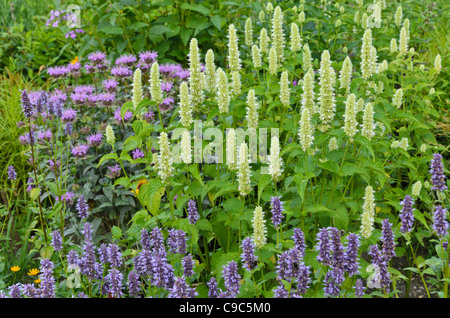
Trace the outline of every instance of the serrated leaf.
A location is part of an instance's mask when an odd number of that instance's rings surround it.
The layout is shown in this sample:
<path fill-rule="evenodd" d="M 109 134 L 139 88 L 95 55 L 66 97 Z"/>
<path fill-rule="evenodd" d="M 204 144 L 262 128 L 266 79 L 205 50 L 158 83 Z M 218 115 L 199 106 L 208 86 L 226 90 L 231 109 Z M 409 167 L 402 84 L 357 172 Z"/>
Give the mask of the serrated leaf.
<path fill-rule="evenodd" d="M 118 158 L 116 154 L 117 153 L 110 153 L 108 154 L 107 154 L 101 157 L 97 166 L 97 168 L 104 162 L 107 160 L 108 160 L 112 159 L 117 160 Z"/>

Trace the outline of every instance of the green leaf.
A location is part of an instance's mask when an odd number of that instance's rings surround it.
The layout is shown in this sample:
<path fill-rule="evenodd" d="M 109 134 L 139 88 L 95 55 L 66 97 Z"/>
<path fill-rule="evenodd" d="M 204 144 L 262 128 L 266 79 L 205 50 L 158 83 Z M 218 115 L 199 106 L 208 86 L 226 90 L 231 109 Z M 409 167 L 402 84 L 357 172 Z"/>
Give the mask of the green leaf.
<path fill-rule="evenodd" d="M 104 161 L 112 159 L 117 160 L 118 158 L 116 154 L 117 153 L 110 153 L 108 154 L 107 154 L 103 156 L 102 157 L 99 161 L 98 166 L 97 164 L 97 169 Z"/>
<path fill-rule="evenodd" d="M 142 140 L 137 136 L 130 136 L 125 140 L 122 151 L 122 154 L 139 147 L 142 145 Z"/>
<path fill-rule="evenodd" d="M 198 4 L 190 4 L 185 2 L 181 5 L 181 9 L 188 10 L 190 10 L 198 12 L 206 16 L 209 15 L 210 11 L 209 9 L 202 5 Z"/>
<path fill-rule="evenodd" d="M 133 108 L 133 103 L 130 101 L 127 102 L 122 106 L 121 111 L 121 118 L 123 119 L 125 114 L 128 110 Z"/>
<path fill-rule="evenodd" d="M 355 142 L 361 145 L 369 151 L 373 158 L 375 157 L 373 148 L 372 147 L 371 143 L 366 137 L 360 136 L 356 136 L 354 140 L 355 140 Z"/>
<path fill-rule="evenodd" d="M 153 35 L 161 35 L 167 32 L 171 32 L 171 29 L 165 26 L 161 25 L 155 25 L 151 27 L 149 32 Z"/>
<path fill-rule="evenodd" d="M 123 33 L 123 29 L 119 27 L 115 26 L 108 26 L 100 29 L 99 31 L 103 32 L 109 35 L 122 35 Z"/>
<path fill-rule="evenodd" d="M 221 30 L 221 19 L 220 15 L 214 15 L 214 16 L 210 18 L 211 23 L 219 30 Z"/>
<path fill-rule="evenodd" d="M 121 177 L 119 178 L 115 181 L 114 186 L 120 185 L 124 187 L 124 188 L 128 188 L 126 187 L 130 186 L 130 182 L 128 178 L 126 177 Z"/>
<path fill-rule="evenodd" d="M 237 192 L 238 190 L 236 186 L 237 185 L 231 184 L 227 184 L 225 185 L 220 187 L 219 191 L 214 194 L 213 200 L 215 200 L 219 197 L 225 194 L 234 193 L 232 192 Z"/>
<path fill-rule="evenodd" d="M 117 226 L 113 226 L 111 230 L 111 232 L 113 236 L 113 238 L 118 239 L 122 236 L 122 230 L 118 227 Z"/>
<path fill-rule="evenodd" d="M 266 174 L 263 174 L 260 179 L 258 185 L 258 204 L 260 201 L 261 195 L 266 187 L 268 186 L 271 181 L 272 180 L 270 175 Z"/>
<path fill-rule="evenodd" d="M 38 197 L 40 193 L 40 188 L 38 187 L 34 188 L 30 191 L 30 197 L 32 201 L 36 200 Z"/>

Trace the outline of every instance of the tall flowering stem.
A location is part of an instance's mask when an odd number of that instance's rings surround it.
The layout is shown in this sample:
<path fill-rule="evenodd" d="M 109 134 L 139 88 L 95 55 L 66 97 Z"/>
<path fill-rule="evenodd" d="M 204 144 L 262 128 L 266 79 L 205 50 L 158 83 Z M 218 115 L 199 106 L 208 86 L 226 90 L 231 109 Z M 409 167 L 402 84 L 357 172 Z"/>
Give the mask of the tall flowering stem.
<path fill-rule="evenodd" d="M 36 184 L 38 183 L 36 168 L 35 156 L 34 145 L 34 139 L 33 132 L 31 128 L 31 118 L 33 111 L 31 103 L 28 94 L 26 90 L 23 90 L 21 94 L 21 100 L 23 112 L 25 116 L 28 120 L 29 130 L 29 137 L 31 149 L 32 161 L 34 175 Z M 39 195 L 37 199 L 40 213 L 40 218 L 44 235 L 45 241 L 48 245 L 48 241 L 46 229 L 46 222 L 44 221 L 42 207 Z"/>

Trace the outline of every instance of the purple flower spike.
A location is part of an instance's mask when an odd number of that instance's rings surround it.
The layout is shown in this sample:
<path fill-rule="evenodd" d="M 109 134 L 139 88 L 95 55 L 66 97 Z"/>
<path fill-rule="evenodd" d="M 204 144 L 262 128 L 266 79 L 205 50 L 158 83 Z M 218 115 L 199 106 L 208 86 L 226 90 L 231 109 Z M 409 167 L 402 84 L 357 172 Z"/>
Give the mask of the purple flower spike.
<path fill-rule="evenodd" d="M 128 287 L 129 293 L 131 296 L 138 297 L 140 292 L 140 285 L 139 278 L 136 272 L 136 271 L 133 270 L 129 272 L 128 279 Z"/>
<path fill-rule="evenodd" d="M 8 179 L 11 180 L 16 180 L 17 178 L 17 174 L 13 165 L 9 165 L 11 166 L 8 166 Z"/>
<path fill-rule="evenodd" d="M 442 157 L 439 153 L 435 153 L 431 162 L 430 168 L 429 172 L 431 173 L 431 182 L 433 185 L 432 190 L 440 191 L 444 191 L 447 187 L 445 181 L 446 178 L 444 172 L 444 167 L 442 163 Z"/>
<path fill-rule="evenodd" d="M 21 97 L 22 109 L 25 117 L 30 119 L 34 112 L 29 98 L 26 90 L 22 90 L 21 93 Z"/>
<path fill-rule="evenodd" d="M 217 282 L 215 278 L 213 277 L 212 276 L 207 284 L 208 289 L 208 297 L 211 298 L 217 298 L 219 293 Z"/>
<path fill-rule="evenodd" d="M 89 213 L 89 207 L 85 200 L 84 196 L 80 194 L 78 200 L 77 204 L 78 216 L 83 219 L 85 219 L 88 217 Z"/>
<path fill-rule="evenodd" d="M 62 238 L 59 232 L 55 230 L 55 231 L 52 232 L 52 245 L 55 251 L 58 251 L 62 250 Z"/>
<path fill-rule="evenodd" d="M 283 202 L 281 202 L 279 197 L 273 197 L 271 198 L 272 216 L 272 221 L 275 227 L 278 228 L 280 225 L 284 216 L 282 215 L 283 209 Z"/>
<path fill-rule="evenodd" d="M 322 228 L 319 232 L 317 236 L 317 239 L 319 243 L 317 247 L 317 249 L 319 252 L 318 257 L 317 255 L 317 260 L 324 265 L 329 265 L 331 264 L 331 260 L 330 251 L 331 251 L 330 246 L 329 234 L 326 228 Z"/>
<path fill-rule="evenodd" d="M 238 267 L 236 262 L 232 260 L 223 267 L 222 275 L 224 279 L 224 284 L 227 290 L 228 299 L 229 298 L 236 298 L 239 293 L 239 287 L 240 277 L 238 273 Z"/>
<path fill-rule="evenodd" d="M 394 234 L 392 230 L 392 225 L 387 218 L 382 221 L 382 234 L 381 238 L 382 242 L 382 252 L 384 256 L 386 262 L 389 262 L 395 255 L 395 245 Z"/>
<path fill-rule="evenodd" d="M 241 248 L 243 252 L 242 251 L 241 258 L 243 263 L 246 270 L 249 271 L 253 270 L 257 265 L 257 259 L 254 253 L 255 248 L 251 238 L 247 237 L 242 241 Z"/>
<path fill-rule="evenodd" d="M 294 230 L 293 239 L 295 246 L 298 250 L 300 254 L 300 258 L 303 258 L 305 254 L 305 248 L 306 248 L 305 244 L 304 235 L 301 229 L 299 228 L 295 228 Z"/>
<path fill-rule="evenodd" d="M 400 215 L 401 222 L 401 226 L 400 230 L 402 233 L 406 233 L 411 232 L 413 227 L 414 221 L 414 216 L 413 212 L 414 210 L 412 206 L 414 202 L 411 196 L 406 194 L 404 200 L 399 203 L 403 206 Z"/>
<path fill-rule="evenodd" d="M 447 210 L 446 209 L 439 205 L 435 207 L 435 210 L 433 216 L 433 229 L 437 234 L 439 237 L 443 237 L 447 234 L 448 234 L 449 227 L 449 223 L 446 219 Z"/>
<path fill-rule="evenodd" d="M 191 199 L 188 203 L 188 217 L 191 224 L 195 224 L 198 220 L 199 219 L 199 215 L 197 209 L 196 203 L 195 201 Z"/>
<path fill-rule="evenodd" d="M 359 244 L 360 246 L 358 234 L 350 233 L 348 236 L 348 240 L 346 249 L 344 257 L 344 268 L 347 273 L 351 276 L 355 275 L 359 273 L 358 254 Z"/>

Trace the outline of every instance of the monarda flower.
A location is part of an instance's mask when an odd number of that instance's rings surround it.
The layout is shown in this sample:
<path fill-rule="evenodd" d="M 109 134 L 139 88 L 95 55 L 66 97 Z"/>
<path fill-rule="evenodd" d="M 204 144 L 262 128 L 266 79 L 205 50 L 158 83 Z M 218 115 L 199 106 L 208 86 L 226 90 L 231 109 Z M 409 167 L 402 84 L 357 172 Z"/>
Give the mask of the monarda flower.
<path fill-rule="evenodd" d="M 267 243 L 266 232 L 267 232 L 265 224 L 264 213 L 261 206 L 257 206 L 254 211 L 253 224 L 253 241 L 256 247 L 258 248 L 262 248 Z"/>
<path fill-rule="evenodd" d="M 281 75 L 280 82 L 280 100 L 283 106 L 284 106 L 289 109 L 290 103 L 290 91 L 289 86 L 290 82 L 288 77 L 288 73 L 287 71 L 283 71 Z"/>
<path fill-rule="evenodd" d="M 199 53 L 198 42 L 196 38 L 192 38 L 190 42 L 190 49 L 188 57 L 189 57 L 189 69 L 190 73 L 189 84 L 191 99 L 192 106 L 194 111 L 199 111 L 204 98 L 203 93 L 203 88 L 201 76 L 200 55 Z"/>
<path fill-rule="evenodd" d="M 269 159 L 269 173 L 272 179 L 276 182 L 281 180 L 283 171 L 282 168 L 282 161 L 280 157 L 280 149 L 279 140 L 278 138 L 275 134 L 271 139 L 271 147 Z"/>
<path fill-rule="evenodd" d="M 260 32 L 259 43 L 259 50 L 264 53 L 267 53 L 269 49 L 268 42 L 269 44 L 269 39 L 267 31 L 265 28 L 262 28 Z"/>
<path fill-rule="evenodd" d="M 192 162 L 191 145 L 191 138 L 190 134 L 188 130 L 184 130 L 182 135 L 181 144 L 181 157 L 182 161 L 186 164 L 190 164 Z"/>
<path fill-rule="evenodd" d="M 279 67 L 281 64 L 284 60 L 284 49 L 285 43 L 283 29 L 283 14 L 281 9 L 278 5 L 275 9 L 274 14 L 272 20 L 271 29 L 272 47 L 274 47 L 276 51 L 277 61 Z"/>
<path fill-rule="evenodd" d="M 250 181 L 251 173 L 249 162 L 248 148 L 244 141 L 239 147 L 238 164 L 238 171 L 237 175 L 238 179 L 238 190 L 241 196 L 245 196 L 249 194 L 251 190 L 251 185 Z"/>
<path fill-rule="evenodd" d="M 372 32 L 369 27 L 364 33 L 362 41 L 361 54 L 361 70 L 362 78 L 365 80 L 369 79 L 375 71 L 376 61 L 374 60 L 372 40 Z"/>
<path fill-rule="evenodd" d="M 236 143 L 235 130 L 232 128 L 227 128 L 226 141 L 226 161 L 227 165 L 230 170 L 236 170 L 238 166 L 237 165 L 237 158 Z"/>
<path fill-rule="evenodd" d="M 240 71 L 241 67 L 241 61 L 239 55 L 238 38 L 236 33 L 236 29 L 234 25 L 235 24 L 230 24 L 228 30 L 228 58 L 227 56 L 230 71 Z"/>
<path fill-rule="evenodd" d="M 246 102 L 248 107 L 247 108 L 247 116 L 246 116 L 248 128 L 251 129 L 256 129 L 258 126 L 258 110 L 259 106 L 257 102 L 254 89 L 250 89 L 247 96 L 247 100 Z"/>
<path fill-rule="evenodd" d="M 301 42 L 301 37 L 300 37 L 298 25 L 295 23 L 291 23 L 290 41 L 290 45 L 291 49 L 293 52 L 297 52 L 301 50 L 302 49 Z"/>
<path fill-rule="evenodd" d="M 91 135 L 86 138 L 87 141 L 89 146 L 92 147 L 98 147 L 101 145 L 103 136 L 101 133 L 99 133 Z"/>
<path fill-rule="evenodd" d="M 134 109 L 136 109 L 140 102 L 142 101 L 143 97 L 142 86 L 141 79 L 142 75 L 141 71 L 138 67 L 134 72 L 133 79 L 133 83 L 132 100 Z"/>
<path fill-rule="evenodd" d="M 252 59 L 254 68 L 256 68 L 257 69 L 262 67 L 262 65 L 261 52 L 257 45 L 252 45 Z"/>
<path fill-rule="evenodd" d="M 89 151 L 89 146 L 84 144 L 79 144 L 73 148 L 71 152 L 73 156 L 79 159 L 82 159 L 86 157 L 87 155 L 88 149 Z"/>
<path fill-rule="evenodd" d="M 315 112 L 314 91 L 314 78 L 312 73 L 308 71 L 305 75 L 304 77 L 303 84 L 303 90 L 301 102 L 302 104 L 302 108 L 308 108 L 310 115 L 311 115 Z"/>
<path fill-rule="evenodd" d="M 443 237 L 448 234 L 449 227 L 449 223 L 446 219 L 447 210 L 440 205 L 437 205 L 433 214 L 433 223 L 432 227 L 438 236 L 442 238 Z"/>
<path fill-rule="evenodd" d="M 159 145 L 160 149 L 159 154 L 155 154 L 155 168 L 157 168 L 157 173 L 163 184 L 168 184 L 169 180 L 173 175 L 173 171 L 174 169 L 172 165 L 173 160 L 171 154 L 170 150 L 170 146 L 167 133 L 161 132 L 159 140 Z"/>
<path fill-rule="evenodd" d="M 250 271 L 254 269 L 257 265 L 257 259 L 255 255 L 254 249 L 254 245 L 251 238 L 247 237 L 242 241 L 241 246 L 242 252 L 241 257 L 244 267 L 247 271 Z"/>
<path fill-rule="evenodd" d="M 206 54 L 205 59 L 205 72 L 204 70 L 205 78 L 205 90 L 210 93 L 215 94 L 216 80 L 216 67 L 214 63 L 214 52 L 210 49 L 209 49 Z"/>
<path fill-rule="evenodd" d="M 374 120 L 373 118 L 374 114 L 373 107 L 371 103 L 367 103 L 364 110 L 363 121 L 361 130 L 361 134 L 369 140 L 373 139 L 372 138 L 375 134 L 374 130 L 375 128 Z"/>
<path fill-rule="evenodd" d="M 392 104 L 398 109 L 400 108 L 402 104 L 403 92 L 402 88 L 400 88 L 395 91 L 395 92 L 392 99 Z"/>
<path fill-rule="evenodd" d="M 88 57 L 87 57 L 89 61 L 96 65 L 100 64 L 104 62 L 106 58 L 106 54 L 100 51 L 99 51 L 91 53 Z"/>
<path fill-rule="evenodd" d="M 248 18 L 247 19 L 245 25 L 245 44 L 249 47 L 251 47 L 253 43 L 253 34 L 252 21 L 250 17 Z"/>
<path fill-rule="evenodd" d="M 314 138 L 314 129 L 313 125 L 311 121 L 311 115 L 309 110 L 307 107 L 303 107 L 300 121 L 299 122 L 300 127 L 299 129 L 299 133 L 298 133 L 301 146 L 302 146 L 303 151 L 307 152 L 306 151 L 311 148 Z"/>
<path fill-rule="evenodd" d="M 345 105 L 346 106 L 345 110 L 344 119 L 345 119 L 344 124 L 344 130 L 347 136 L 349 137 L 350 141 L 353 141 L 353 137 L 355 136 L 357 131 L 356 108 L 356 99 L 355 95 L 352 93 L 348 95 Z"/>
<path fill-rule="evenodd" d="M 353 69 L 353 66 L 349 56 L 348 55 L 344 61 L 340 74 L 340 78 L 339 79 L 340 83 L 340 87 L 341 89 L 345 89 L 346 94 L 348 94 L 350 87 L 351 77 Z"/>
<path fill-rule="evenodd" d="M 414 202 L 411 196 L 407 195 L 406 194 L 404 200 L 400 202 L 400 205 L 402 205 L 402 209 L 400 213 L 401 224 L 400 231 L 403 233 L 407 233 L 411 232 L 413 227 L 414 221 L 414 216 L 413 212 L 414 210 L 412 206 L 413 206 Z"/>
<path fill-rule="evenodd" d="M 429 172 L 431 173 L 431 181 L 432 185 L 433 185 L 431 189 L 437 191 L 443 191 L 447 189 L 446 180 L 445 182 L 446 177 L 444 173 L 444 167 L 442 163 L 442 156 L 438 153 L 437 153 L 433 155 L 433 159 L 431 161 L 430 168 Z"/>
<path fill-rule="evenodd" d="M 180 122 L 186 128 L 190 126 L 193 121 L 192 114 L 192 108 L 189 94 L 189 90 L 187 82 L 183 81 L 180 86 L 179 105 Z"/>
<path fill-rule="evenodd" d="M 111 70 L 111 75 L 117 78 L 122 79 L 132 76 L 133 72 L 130 68 L 123 66 L 116 66 L 118 67 L 113 67 Z"/>
<path fill-rule="evenodd" d="M 127 67 L 133 66 L 136 61 L 137 61 L 137 57 L 131 54 L 125 54 L 116 59 L 115 64 L 118 65 L 129 66 Z"/>
<path fill-rule="evenodd" d="M 218 68 L 216 73 L 217 83 L 217 91 L 216 98 L 218 105 L 220 114 L 227 114 L 228 112 L 229 105 L 230 101 L 230 97 L 228 85 L 228 79 L 226 73 L 221 69 L 223 68 Z"/>
<path fill-rule="evenodd" d="M 155 61 L 152 65 L 150 72 L 150 87 L 151 99 L 156 102 L 157 105 L 161 104 L 163 100 L 162 92 L 161 87 L 161 82 L 159 68 L 159 64 Z"/>
<path fill-rule="evenodd" d="M 273 225 L 278 229 L 281 224 L 282 220 L 284 217 L 282 213 L 283 211 L 283 202 L 281 202 L 279 197 L 271 197 L 271 203 L 272 221 Z"/>
<path fill-rule="evenodd" d="M 323 125 L 329 125 L 334 117 L 335 111 L 334 82 L 335 84 L 335 72 L 331 65 L 329 50 L 324 50 L 321 56 L 321 59 L 319 72 L 320 76 L 319 89 L 319 112 L 321 121 Z"/>

